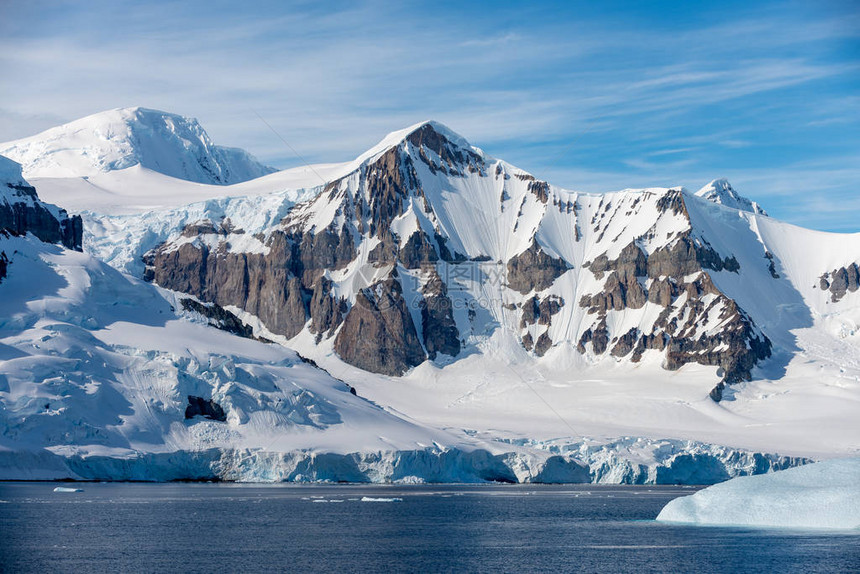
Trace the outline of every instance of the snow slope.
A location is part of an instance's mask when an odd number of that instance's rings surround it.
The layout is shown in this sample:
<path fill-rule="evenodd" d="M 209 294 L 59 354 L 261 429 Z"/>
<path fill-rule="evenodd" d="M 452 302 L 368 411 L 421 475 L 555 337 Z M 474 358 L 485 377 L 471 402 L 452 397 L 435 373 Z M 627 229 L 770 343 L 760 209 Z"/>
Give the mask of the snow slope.
<path fill-rule="evenodd" d="M 116 109 L 95 114 L 45 131 L 34 136 L 0 144 L 0 154 L 8 156 L 23 165 L 25 177 L 80 178 L 138 166 L 173 177 L 194 182 L 223 185 L 237 183 L 265 175 L 275 170 L 262 165 L 244 150 L 214 145 L 205 131 L 195 119 L 150 109 L 135 107 Z"/>
<path fill-rule="evenodd" d="M 692 495 L 675 499 L 666 505 L 656 519 L 662 522 L 707 525 L 815 529 L 860 529 L 860 458 L 826 461 L 762 476 L 740 477 L 707 488 Z"/>
<path fill-rule="evenodd" d="M 419 448 L 434 444 L 457 444 L 450 436 L 416 426 L 350 394 L 348 386 L 300 360 L 294 352 L 279 346 L 245 339 L 207 326 L 204 319 L 182 311 L 175 296 L 118 272 L 87 255 L 44 244 L 31 237 L 2 239 L 2 250 L 12 254 L 8 275 L 0 285 L 0 397 L 2 401 L 0 450 L 47 450 L 61 455 L 127 457 L 139 452 L 199 451 L 209 446 L 288 452 L 294 450 L 338 452 Z M 183 421 L 187 394 L 216 400 L 228 413 L 227 424 L 204 420 Z"/>
<path fill-rule="evenodd" d="M 218 479 L 252 481 L 403 481 L 470 482 L 484 480 L 555 482 L 701 483 L 798 464 L 806 461 L 697 443 L 633 440 L 620 443 L 590 440 L 562 452 L 552 446 L 501 440 L 456 429 L 440 430 L 350 393 L 348 386 L 279 345 L 241 338 L 209 326 L 205 317 L 183 310 L 177 295 L 122 274 L 90 256 L 43 243 L 32 237 L 0 238 L 0 249 L 13 254 L 8 275 L 0 284 L 0 479 L 170 480 L 175 479 Z M 226 422 L 184 417 L 188 395 L 214 400 L 225 410 Z"/>

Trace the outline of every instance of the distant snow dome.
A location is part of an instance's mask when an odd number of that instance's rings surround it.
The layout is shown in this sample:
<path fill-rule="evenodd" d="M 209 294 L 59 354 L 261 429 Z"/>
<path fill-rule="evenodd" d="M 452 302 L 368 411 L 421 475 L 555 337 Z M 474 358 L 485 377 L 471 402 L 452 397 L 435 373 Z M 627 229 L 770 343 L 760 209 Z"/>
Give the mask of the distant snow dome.
<path fill-rule="evenodd" d="M 860 457 L 821 462 L 768 474 L 735 478 L 700 491 L 693 495 L 675 499 L 666 505 L 656 519 L 662 522 L 708 525 L 766 527 L 812 529 L 860 529 Z"/>
<path fill-rule="evenodd" d="M 198 183 L 225 185 L 247 181 L 277 171 L 260 163 L 245 150 L 214 145 L 206 132 L 195 119 L 165 112 L 138 107 L 116 109 L 95 114 L 45 131 L 34 136 L 0 144 L 0 153 L 22 164 L 25 177 L 30 178 L 86 177 L 139 165 L 144 168 L 169 176 Z"/>

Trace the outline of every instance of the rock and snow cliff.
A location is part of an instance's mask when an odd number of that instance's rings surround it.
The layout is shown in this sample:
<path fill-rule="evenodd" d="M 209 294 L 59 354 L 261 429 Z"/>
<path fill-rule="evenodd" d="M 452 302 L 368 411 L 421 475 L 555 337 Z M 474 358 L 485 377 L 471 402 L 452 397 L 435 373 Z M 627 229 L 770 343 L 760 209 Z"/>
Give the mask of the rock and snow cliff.
<path fill-rule="evenodd" d="M 23 178 L 20 164 L 0 155 L 0 235 L 23 235 L 30 233 L 43 241 L 50 243 L 60 243 L 68 248 L 80 251 L 82 247 L 82 224 L 80 216 L 69 216 L 65 210 L 39 200 L 35 189 Z"/>

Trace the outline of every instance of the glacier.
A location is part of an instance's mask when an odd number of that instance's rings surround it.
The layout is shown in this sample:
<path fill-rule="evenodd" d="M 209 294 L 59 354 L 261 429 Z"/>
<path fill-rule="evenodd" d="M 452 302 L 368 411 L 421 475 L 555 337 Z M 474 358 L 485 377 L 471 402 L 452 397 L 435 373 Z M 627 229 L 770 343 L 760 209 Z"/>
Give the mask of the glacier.
<path fill-rule="evenodd" d="M 860 529 L 860 457 L 825 461 L 761 476 L 739 477 L 704 489 L 690 496 L 678 498 L 668 503 L 657 517 L 657 521 L 682 524 L 810 529 Z"/>

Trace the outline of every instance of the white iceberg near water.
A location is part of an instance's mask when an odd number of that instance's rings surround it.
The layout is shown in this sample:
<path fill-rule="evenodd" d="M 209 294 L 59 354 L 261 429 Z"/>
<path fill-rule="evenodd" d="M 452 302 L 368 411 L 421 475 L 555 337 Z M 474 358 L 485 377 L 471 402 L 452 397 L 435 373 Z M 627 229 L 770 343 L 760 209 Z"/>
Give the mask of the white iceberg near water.
<path fill-rule="evenodd" d="M 826 461 L 763 475 L 740 477 L 706 488 L 690 496 L 678 498 L 668 503 L 656 518 L 659 522 L 709 525 L 768 527 L 812 529 L 860 529 L 860 457 Z"/>
<path fill-rule="evenodd" d="M 83 490 L 79 488 L 61 487 L 56 487 L 53 491 L 53 492 L 60 493 L 76 493 L 83 492 Z"/>

